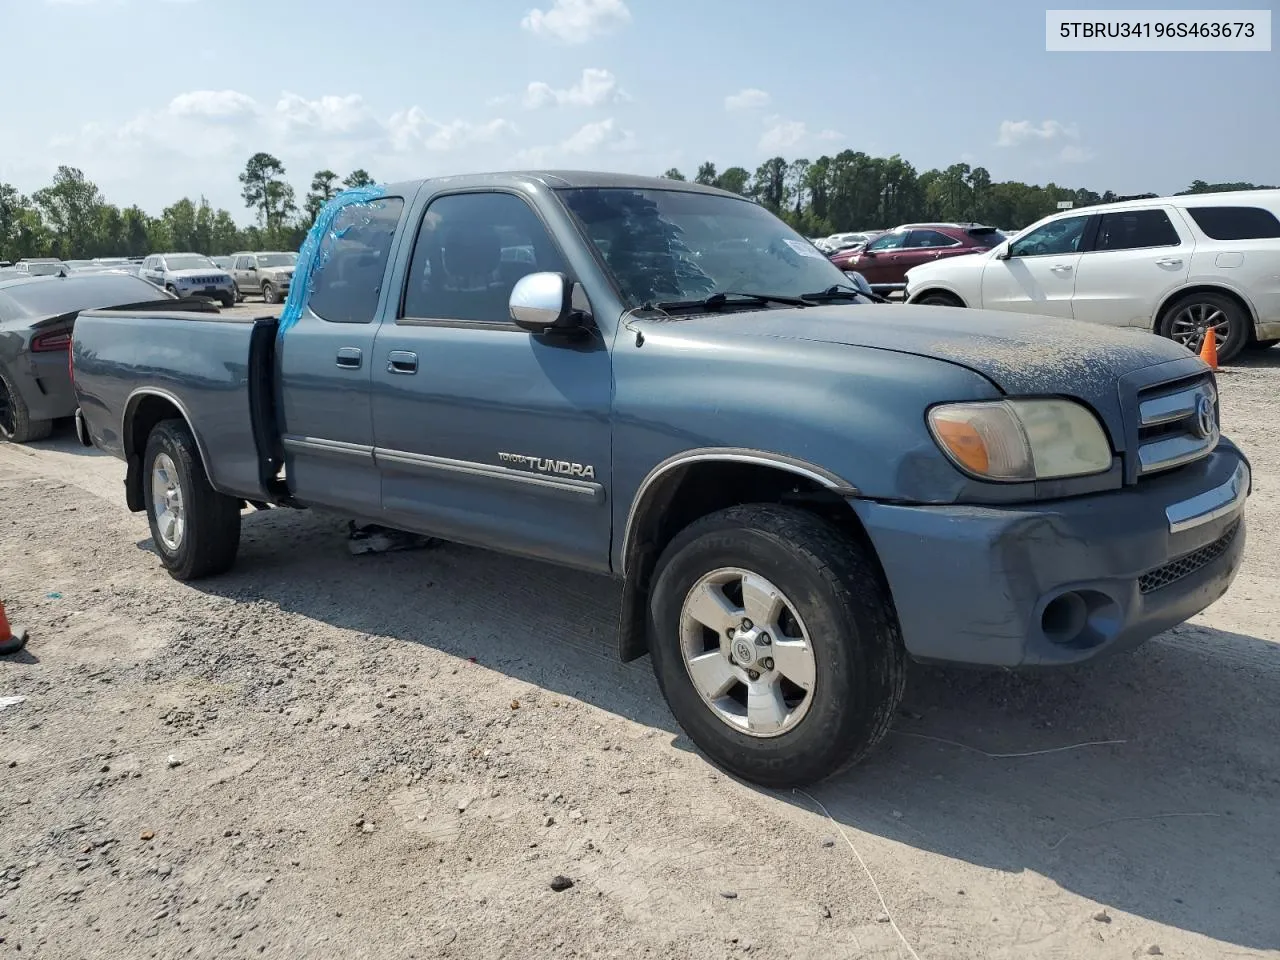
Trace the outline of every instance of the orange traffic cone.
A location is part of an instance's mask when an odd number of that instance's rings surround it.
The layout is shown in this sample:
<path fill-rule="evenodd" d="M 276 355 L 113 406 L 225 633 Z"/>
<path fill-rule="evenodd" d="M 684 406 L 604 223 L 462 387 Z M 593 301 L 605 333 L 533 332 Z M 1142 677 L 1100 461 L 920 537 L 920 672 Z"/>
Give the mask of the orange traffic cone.
<path fill-rule="evenodd" d="M 0 601 L 0 655 L 5 655 L 17 652 L 25 646 L 27 639 L 27 632 L 22 629 L 15 630 L 11 628 L 5 612 L 4 604 Z"/>
<path fill-rule="evenodd" d="M 1200 355 L 1201 359 L 1208 364 L 1211 369 L 1216 371 L 1219 365 L 1218 361 L 1216 339 L 1216 330 L 1211 326 L 1205 333 Z"/>

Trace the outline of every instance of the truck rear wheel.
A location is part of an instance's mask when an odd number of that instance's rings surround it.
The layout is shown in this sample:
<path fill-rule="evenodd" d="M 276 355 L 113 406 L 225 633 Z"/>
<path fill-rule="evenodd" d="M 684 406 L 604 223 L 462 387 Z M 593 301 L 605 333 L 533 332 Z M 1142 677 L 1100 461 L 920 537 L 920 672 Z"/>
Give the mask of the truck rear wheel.
<path fill-rule="evenodd" d="M 905 685 L 906 656 L 892 604 L 873 561 L 864 550 L 818 516 L 795 508 L 766 504 L 734 506 L 696 521 L 673 539 L 659 559 L 650 600 L 650 650 L 657 679 L 675 716 L 694 743 L 728 772 L 768 787 L 800 786 L 829 776 L 860 760 L 887 732 Z"/>
<path fill-rule="evenodd" d="M 184 420 L 172 419 L 159 422 L 150 435 L 143 458 L 144 476 L 143 485 L 145 505 L 153 542 L 164 565 L 175 579 L 183 581 L 193 580 L 225 572 L 234 562 L 239 543 L 241 519 L 240 500 L 217 493 L 210 484 L 193 435 Z"/>

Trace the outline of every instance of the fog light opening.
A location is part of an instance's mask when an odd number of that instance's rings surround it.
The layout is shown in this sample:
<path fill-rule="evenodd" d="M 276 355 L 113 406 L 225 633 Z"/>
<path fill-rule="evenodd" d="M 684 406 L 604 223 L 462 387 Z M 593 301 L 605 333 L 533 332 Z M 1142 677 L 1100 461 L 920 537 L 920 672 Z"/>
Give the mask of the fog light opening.
<path fill-rule="evenodd" d="M 1078 592 L 1068 592 L 1057 597 L 1047 604 L 1042 614 L 1041 627 L 1046 637 L 1055 644 L 1068 645 L 1076 642 L 1087 625 L 1089 610 L 1087 602 Z"/>

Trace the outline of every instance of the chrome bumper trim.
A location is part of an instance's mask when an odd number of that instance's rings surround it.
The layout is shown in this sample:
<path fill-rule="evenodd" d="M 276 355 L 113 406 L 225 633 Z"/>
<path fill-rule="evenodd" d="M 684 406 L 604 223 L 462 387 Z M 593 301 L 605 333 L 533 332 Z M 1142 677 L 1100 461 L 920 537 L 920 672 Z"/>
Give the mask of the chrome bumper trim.
<path fill-rule="evenodd" d="M 1168 506 L 1165 511 L 1171 533 L 1175 534 L 1195 528 L 1232 514 L 1241 508 L 1249 493 L 1251 476 L 1248 464 L 1241 462 L 1230 479 L 1223 484 L 1186 500 Z"/>

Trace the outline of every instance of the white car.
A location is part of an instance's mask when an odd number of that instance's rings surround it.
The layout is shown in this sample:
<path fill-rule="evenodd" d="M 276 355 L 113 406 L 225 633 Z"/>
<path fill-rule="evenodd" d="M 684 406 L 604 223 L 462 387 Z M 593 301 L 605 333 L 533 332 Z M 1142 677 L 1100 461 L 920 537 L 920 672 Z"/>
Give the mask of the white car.
<path fill-rule="evenodd" d="M 1274 190 L 1188 195 L 1118 203 L 1061 212 L 1040 221 L 987 252 L 940 260 L 907 271 L 907 302 L 1006 310 L 1110 325 L 1141 328 L 1178 341 L 1198 352 L 1209 327 L 1215 330 L 1219 360 L 1230 360 L 1247 346 L 1268 347 L 1280 341 L 1280 191 Z"/>

